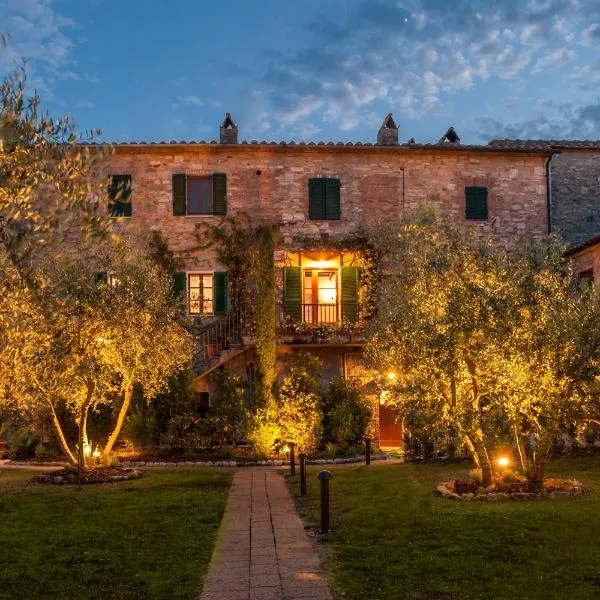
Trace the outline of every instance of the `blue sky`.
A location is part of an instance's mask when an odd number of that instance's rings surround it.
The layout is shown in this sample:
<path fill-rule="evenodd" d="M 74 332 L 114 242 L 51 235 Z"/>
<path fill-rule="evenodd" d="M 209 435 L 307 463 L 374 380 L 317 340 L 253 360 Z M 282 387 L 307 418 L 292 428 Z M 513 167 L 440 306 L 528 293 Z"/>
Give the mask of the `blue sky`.
<path fill-rule="evenodd" d="M 233 0 L 217 2 L 209 0 L 0 0 L 0 30 L 11 35 L 11 44 L 0 53 L 0 69 L 6 71 L 14 60 L 28 58 L 31 85 L 39 90 L 51 113 L 73 115 L 81 130 L 100 128 L 106 141 L 215 139 L 225 111 L 231 112 L 240 129 L 240 139 L 375 141 L 378 126 L 389 111 L 393 112 L 402 141 L 435 142 L 451 124 L 466 143 L 485 143 L 493 137 L 600 139 L 600 0 Z"/>

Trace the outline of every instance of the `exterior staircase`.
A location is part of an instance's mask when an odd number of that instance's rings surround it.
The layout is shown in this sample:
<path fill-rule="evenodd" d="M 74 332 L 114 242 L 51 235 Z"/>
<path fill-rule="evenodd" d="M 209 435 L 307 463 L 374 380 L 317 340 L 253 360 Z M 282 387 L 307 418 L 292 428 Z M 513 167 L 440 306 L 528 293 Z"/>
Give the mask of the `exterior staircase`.
<path fill-rule="evenodd" d="M 194 370 L 195 378 L 206 376 L 212 371 L 236 356 L 246 351 L 248 346 L 242 343 L 242 319 L 239 311 L 230 311 L 225 315 L 200 326 L 194 333 L 196 344 L 196 351 L 194 359 Z"/>

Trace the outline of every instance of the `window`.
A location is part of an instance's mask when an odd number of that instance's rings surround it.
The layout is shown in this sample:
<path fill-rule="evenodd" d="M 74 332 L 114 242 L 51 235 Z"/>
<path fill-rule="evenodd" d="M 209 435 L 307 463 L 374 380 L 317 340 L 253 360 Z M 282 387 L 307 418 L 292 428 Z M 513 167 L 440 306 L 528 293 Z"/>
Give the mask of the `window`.
<path fill-rule="evenodd" d="M 340 207 L 340 180 L 333 178 L 315 178 L 309 180 L 308 190 L 309 198 L 309 219 L 314 220 L 339 220 L 341 212 Z"/>
<path fill-rule="evenodd" d="M 192 176 L 184 174 L 174 174 L 172 179 L 173 183 L 173 215 L 177 216 L 194 215 L 227 215 L 227 188 L 226 175 L 221 173 L 215 173 L 207 176 Z"/>
<path fill-rule="evenodd" d="M 131 188 L 131 175 L 110 175 L 108 185 L 108 211 L 110 216 L 115 217 L 132 217 Z"/>
<path fill-rule="evenodd" d="M 594 272 L 593 267 L 592 269 L 588 269 L 581 271 L 577 274 L 577 280 L 582 284 L 586 283 L 590 283 L 590 284 L 594 282 Z"/>
<path fill-rule="evenodd" d="M 188 295 L 189 315 L 213 314 L 213 277 L 212 273 L 208 274 L 188 274 Z"/>
<path fill-rule="evenodd" d="M 488 191 L 486 187 L 465 187 L 465 213 L 466 219 L 475 220 L 484 220 L 488 219 Z"/>

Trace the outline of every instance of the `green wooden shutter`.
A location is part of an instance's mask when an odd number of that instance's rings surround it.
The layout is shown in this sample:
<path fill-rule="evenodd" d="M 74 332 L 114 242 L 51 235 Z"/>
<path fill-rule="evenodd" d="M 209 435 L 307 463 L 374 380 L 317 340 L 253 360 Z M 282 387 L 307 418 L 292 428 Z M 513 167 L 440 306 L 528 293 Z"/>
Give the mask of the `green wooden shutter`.
<path fill-rule="evenodd" d="M 286 267 L 284 270 L 284 316 L 289 318 L 294 322 L 301 322 L 302 306 L 301 271 L 301 267 Z"/>
<path fill-rule="evenodd" d="M 228 309 L 228 272 L 214 272 L 213 277 L 213 307 L 215 315 L 225 315 Z"/>
<path fill-rule="evenodd" d="M 315 178 L 313 179 L 309 179 L 308 185 L 309 203 L 309 219 L 314 220 L 321 220 L 325 218 L 325 201 L 323 180 L 320 178 Z"/>
<path fill-rule="evenodd" d="M 108 272 L 104 271 L 100 271 L 95 273 L 95 280 L 96 284 L 103 283 L 107 284 L 108 282 Z"/>
<path fill-rule="evenodd" d="M 173 216 L 182 216 L 186 215 L 186 174 L 173 174 L 172 179 L 173 209 Z"/>
<path fill-rule="evenodd" d="M 131 190 L 131 175 L 113 175 L 109 177 L 108 192 L 109 201 L 108 206 L 110 216 L 125 217 L 132 217 Z"/>
<path fill-rule="evenodd" d="M 227 215 L 227 178 L 226 174 L 220 173 L 213 173 L 213 215 Z"/>
<path fill-rule="evenodd" d="M 177 272 L 173 274 L 172 288 L 173 296 L 179 299 L 185 296 L 186 288 L 186 283 L 187 277 L 185 272 Z"/>
<path fill-rule="evenodd" d="M 465 214 L 467 219 L 484 220 L 488 218 L 488 191 L 486 187 L 465 187 Z"/>
<path fill-rule="evenodd" d="M 325 218 L 332 220 L 340 220 L 340 180 L 333 178 L 327 178 L 323 181 L 325 189 Z"/>
<path fill-rule="evenodd" d="M 358 305 L 359 272 L 357 267 L 342 267 L 341 272 L 341 298 L 342 320 L 353 322 L 357 321 L 359 316 Z"/>

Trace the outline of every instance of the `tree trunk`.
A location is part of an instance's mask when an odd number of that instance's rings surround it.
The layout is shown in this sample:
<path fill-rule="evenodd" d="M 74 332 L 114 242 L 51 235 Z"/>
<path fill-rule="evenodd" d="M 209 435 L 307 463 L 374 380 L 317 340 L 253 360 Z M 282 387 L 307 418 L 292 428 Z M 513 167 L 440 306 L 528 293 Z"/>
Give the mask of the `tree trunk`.
<path fill-rule="evenodd" d="M 487 487 L 493 483 L 493 476 L 492 465 L 484 442 L 482 433 L 480 429 L 474 431 L 468 436 L 472 446 L 478 458 L 479 466 L 482 472 L 482 483 L 483 487 Z"/>
<path fill-rule="evenodd" d="M 101 455 L 101 460 L 105 460 L 111 452 L 119 436 L 125 419 L 130 405 L 133 393 L 133 385 L 131 383 L 125 387 L 123 394 L 123 402 L 121 406 L 116 424 Z"/>
<path fill-rule="evenodd" d="M 532 462 L 532 466 L 526 473 L 529 491 L 535 493 L 541 493 L 544 489 L 544 479 L 545 469 L 547 462 L 546 458 L 536 459 L 534 458 Z"/>
<path fill-rule="evenodd" d="M 79 473 L 85 466 L 84 443 L 87 439 L 87 418 L 93 395 L 95 388 L 95 383 L 91 380 L 86 383 L 86 398 L 80 408 L 78 436 L 78 451 L 77 464 Z"/>
<path fill-rule="evenodd" d="M 527 473 L 529 470 L 529 461 L 525 449 L 522 444 L 520 436 L 518 432 L 517 426 L 515 423 L 514 430 L 515 441 L 518 449 L 521 465 L 524 473 Z"/>
<path fill-rule="evenodd" d="M 51 400 L 48 398 L 48 402 L 51 411 L 53 424 L 58 438 L 59 443 L 68 460 L 73 466 L 77 466 L 78 462 L 76 457 L 70 449 L 65 437 L 61 426 L 54 407 Z"/>

